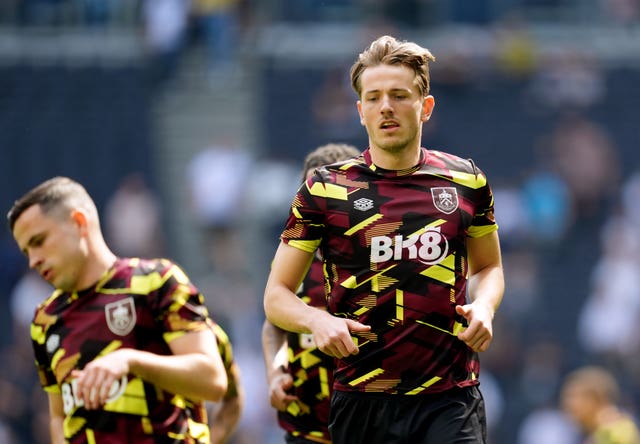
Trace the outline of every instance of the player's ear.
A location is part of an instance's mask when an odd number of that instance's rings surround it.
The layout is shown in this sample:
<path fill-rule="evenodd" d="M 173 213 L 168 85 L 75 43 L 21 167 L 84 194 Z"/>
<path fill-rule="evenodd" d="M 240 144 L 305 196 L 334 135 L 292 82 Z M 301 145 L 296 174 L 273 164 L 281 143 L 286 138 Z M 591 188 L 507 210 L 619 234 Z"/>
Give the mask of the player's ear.
<path fill-rule="evenodd" d="M 435 100 L 433 96 L 429 95 L 423 99 L 423 101 L 421 115 L 421 121 L 424 122 L 428 121 L 430 118 L 432 113 L 435 106 Z"/>
<path fill-rule="evenodd" d="M 87 215 L 82 211 L 78 209 L 74 209 L 73 211 L 72 209 L 71 216 L 72 220 L 76 223 L 79 228 L 82 228 L 86 229 L 88 225 Z"/>
<path fill-rule="evenodd" d="M 359 116 L 360 116 L 360 122 L 362 126 L 365 126 L 364 115 L 363 117 L 362 108 L 362 103 L 359 99 L 356 103 Z"/>

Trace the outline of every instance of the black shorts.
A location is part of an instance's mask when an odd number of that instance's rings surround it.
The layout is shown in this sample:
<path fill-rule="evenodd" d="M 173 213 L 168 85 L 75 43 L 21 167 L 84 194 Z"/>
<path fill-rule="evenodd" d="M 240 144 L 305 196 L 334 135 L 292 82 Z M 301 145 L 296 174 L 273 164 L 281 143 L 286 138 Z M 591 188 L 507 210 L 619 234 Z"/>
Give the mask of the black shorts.
<path fill-rule="evenodd" d="M 335 391 L 332 396 L 329 429 L 334 444 L 486 444 L 487 438 L 484 401 L 477 386 L 457 388 L 441 393 L 415 396 L 341 392 Z"/>

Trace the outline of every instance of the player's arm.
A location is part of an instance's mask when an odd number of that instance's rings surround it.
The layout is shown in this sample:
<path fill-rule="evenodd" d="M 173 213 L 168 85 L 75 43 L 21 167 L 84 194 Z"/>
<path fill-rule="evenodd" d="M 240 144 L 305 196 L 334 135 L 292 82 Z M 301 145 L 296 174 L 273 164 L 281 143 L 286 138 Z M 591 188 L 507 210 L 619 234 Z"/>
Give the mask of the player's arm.
<path fill-rule="evenodd" d="M 300 333 L 312 333 L 318 349 L 325 353 L 335 357 L 342 358 L 358 352 L 358 348 L 351 339 L 350 331 L 369 331 L 370 327 L 353 320 L 335 317 L 325 311 L 308 305 L 298 298 L 295 292 L 307 272 L 313 257 L 313 253 L 302 250 L 281 242 L 276 252 L 265 289 L 264 300 L 264 307 L 267 319 L 275 325 L 285 330 Z"/>
<path fill-rule="evenodd" d="M 48 393 L 50 426 L 50 432 L 51 444 L 63 444 L 65 443 L 63 427 L 63 422 L 65 418 L 65 414 L 63 408 L 63 401 L 61 395 L 57 394 Z"/>
<path fill-rule="evenodd" d="M 504 291 L 504 278 L 498 233 L 495 231 L 481 237 L 467 239 L 467 245 L 469 268 L 469 293 L 471 300 L 471 304 L 455 307 L 458 314 L 463 315 L 469 322 L 468 328 L 457 336 L 475 351 L 485 351 L 489 346 L 493 336 L 492 327 L 493 317 L 501 302 Z"/>
<path fill-rule="evenodd" d="M 288 370 L 288 362 L 286 332 L 275 326 L 266 319 L 263 324 L 262 333 L 262 345 L 269 392 L 270 402 L 273 407 L 281 411 L 285 410 L 289 404 L 297 399 L 297 397 L 286 392 L 293 386 L 293 379 Z"/>
<path fill-rule="evenodd" d="M 318 310 L 308 305 L 298 298 L 295 292 L 308 270 L 313 258 L 313 254 L 291 246 L 281 241 L 274 257 L 265 289 L 264 300 L 265 313 L 268 321 L 285 330 L 300 333 L 307 333 L 311 332 L 309 325 L 312 318 L 317 314 Z"/>
<path fill-rule="evenodd" d="M 87 364 L 83 370 L 74 370 L 73 376 L 77 379 L 77 394 L 83 400 L 87 409 L 96 409 L 103 405 L 107 399 L 109 390 L 113 383 L 130 372 L 168 392 L 180 394 L 195 401 L 207 400 L 220 401 L 227 390 L 227 378 L 223 363 L 219 353 L 215 336 L 208 327 L 200 331 L 189 332 L 173 339 L 169 343 L 173 355 L 159 355 L 145 351 L 127 348 L 117 350 L 96 359 Z"/>
<path fill-rule="evenodd" d="M 222 401 L 215 412 L 208 421 L 211 425 L 210 430 L 211 444 L 222 444 L 226 443 L 231 435 L 235 430 L 239 421 L 244 405 L 244 394 L 239 367 L 234 362 L 231 366 L 227 374 L 228 384 L 228 389 Z"/>

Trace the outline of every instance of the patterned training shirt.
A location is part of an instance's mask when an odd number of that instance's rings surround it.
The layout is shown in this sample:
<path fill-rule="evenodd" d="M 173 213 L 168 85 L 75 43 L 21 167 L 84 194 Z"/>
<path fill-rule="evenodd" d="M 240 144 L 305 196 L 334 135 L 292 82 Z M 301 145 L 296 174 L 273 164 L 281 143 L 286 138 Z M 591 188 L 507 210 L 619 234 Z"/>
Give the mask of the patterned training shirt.
<path fill-rule="evenodd" d="M 94 287 L 84 291 L 68 293 L 57 290 L 36 311 L 31 330 L 36 362 L 42 386 L 48 392 L 62 395 L 65 410 L 64 432 L 66 440 L 71 444 L 133 443 L 137 444 L 166 443 L 209 443 L 209 432 L 203 405 L 165 391 L 131 374 L 123 378 L 112 387 L 110 399 L 101 410 L 85 410 L 82 403 L 74 394 L 75 383 L 71 376 L 72 369 L 81 369 L 92 360 L 120 348 L 132 348 L 162 355 L 170 355 L 169 342 L 186 333 L 207 328 L 207 312 L 203 297 L 180 268 L 167 260 L 118 259 L 115 264 Z"/>
<path fill-rule="evenodd" d="M 453 387 L 477 384 L 479 365 L 477 354 L 456 337 L 466 322 L 454 312 L 456 306 L 466 302 L 468 269 L 466 255 L 466 238 L 484 236 L 498 229 L 493 214 L 493 197 L 485 176 L 471 161 L 448 154 L 422 148 L 420 163 L 411 169 L 399 171 L 384 170 L 373 164 L 368 150 L 355 159 L 320 168 L 299 190 L 293 202 L 282 240 L 292 246 L 312 253 L 318 246 L 326 262 L 326 276 L 328 283 L 328 309 L 333 315 L 354 319 L 371 326 L 372 330 L 354 338 L 361 349 L 359 354 L 338 361 L 334 386 L 338 390 L 412 395 L 443 391 Z"/>
<path fill-rule="evenodd" d="M 330 391 L 333 379 L 334 359 L 318 350 L 315 345 L 312 335 L 306 334 L 288 333 L 287 337 L 288 347 L 288 365 L 294 381 L 294 388 L 292 392 L 299 398 L 299 402 L 292 402 L 285 412 L 278 412 L 278 420 L 281 427 L 295 436 L 301 436 L 311 441 L 326 443 L 330 442 L 328 430 Z M 326 307 L 326 298 L 322 260 L 315 257 L 297 295 L 308 304 L 317 307 Z"/>
<path fill-rule="evenodd" d="M 228 381 L 228 390 L 225 397 L 234 397 L 238 395 L 237 388 L 233 382 L 233 375 L 236 370 L 237 363 L 235 361 L 233 353 L 233 348 L 230 340 L 227 334 L 221 326 L 214 321 L 210 321 L 209 325 L 213 331 L 217 341 L 218 351 L 223 362 Z"/>

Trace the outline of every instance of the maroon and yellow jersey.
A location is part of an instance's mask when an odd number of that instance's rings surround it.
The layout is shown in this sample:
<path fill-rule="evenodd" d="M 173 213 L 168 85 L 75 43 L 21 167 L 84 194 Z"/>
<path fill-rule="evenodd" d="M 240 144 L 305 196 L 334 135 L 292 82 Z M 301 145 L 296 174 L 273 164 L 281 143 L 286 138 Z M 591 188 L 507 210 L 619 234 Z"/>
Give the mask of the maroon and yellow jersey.
<path fill-rule="evenodd" d="M 613 420 L 597 427 L 595 431 L 586 439 L 585 444 L 636 444 L 640 443 L 640 431 L 633 417 L 625 414 Z"/>
<path fill-rule="evenodd" d="M 318 350 L 311 334 L 288 333 L 287 337 L 288 347 L 288 370 L 294 380 L 292 393 L 298 397 L 299 401 L 290 403 L 286 411 L 278 413 L 278 422 L 283 429 L 295 436 L 300 436 L 312 441 L 326 443 L 331 442 L 328 430 L 330 395 L 330 390 L 333 379 L 334 359 Z M 308 304 L 317 307 L 325 308 L 327 302 L 322 259 L 316 258 L 312 263 L 297 295 Z"/>
<path fill-rule="evenodd" d="M 165 443 L 209 443 L 209 431 L 203 405 L 164 390 L 132 374 L 125 376 L 113 386 L 107 403 L 100 410 L 86 410 L 75 392 L 75 380 L 71 376 L 72 369 L 81 369 L 92 360 L 121 348 L 132 348 L 162 355 L 170 355 L 169 342 L 189 332 L 206 329 L 208 316 L 203 297 L 180 268 L 167 260 L 119 259 L 94 287 L 83 291 L 69 293 L 56 290 L 36 311 L 31 330 L 36 363 L 43 388 L 48 392 L 62 395 L 65 415 L 64 434 L 69 444 L 134 443 L 138 444 Z"/>
<path fill-rule="evenodd" d="M 210 320 L 209 324 L 216 337 L 218 347 L 218 351 L 220 355 L 227 375 L 228 383 L 228 389 L 225 397 L 234 397 L 238 395 L 238 388 L 235 384 L 234 372 L 236 371 L 235 367 L 237 366 L 233 353 L 233 348 L 230 340 L 227 334 L 221 326 L 212 320 Z"/>
<path fill-rule="evenodd" d="M 334 389 L 344 391 L 378 392 L 411 395 L 439 392 L 453 387 L 477 384 L 479 369 L 478 355 L 457 338 L 466 321 L 455 313 L 455 306 L 465 304 L 468 275 L 466 241 L 467 237 L 481 237 L 498 229 L 493 216 L 493 197 L 485 176 L 471 161 L 448 154 L 422 148 L 420 163 L 411 169 L 399 171 L 384 170 L 373 165 L 368 149 L 358 158 L 320 168 L 299 190 L 293 202 L 282 240 L 292 246 L 311 252 L 319 248 L 324 259 L 328 291 L 328 309 L 333 315 L 354 319 L 372 327 L 371 331 L 354 338 L 360 349 L 359 354 L 337 361 Z"/>

